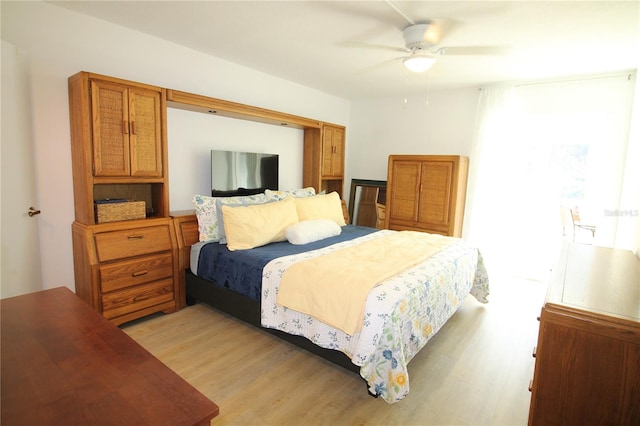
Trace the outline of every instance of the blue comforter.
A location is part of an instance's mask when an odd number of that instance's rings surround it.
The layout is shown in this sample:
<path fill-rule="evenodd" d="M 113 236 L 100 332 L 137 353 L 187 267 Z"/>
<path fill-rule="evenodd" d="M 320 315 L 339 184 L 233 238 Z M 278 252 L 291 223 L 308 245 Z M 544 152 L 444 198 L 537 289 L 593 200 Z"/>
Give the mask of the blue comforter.
<path fill-rule="evenodd" d="M 286 241 L 274 243 L 248 250 L 229 251 L 226 245 L 215 242 L 207 244 L 202 247 L 198 261 L 198 276 L 213 282 L 219 286 L 227 288 L 249 297 L 257 301 L 261 301 L 262 272 L 265 265 L 272 260 L 276 258 L 318 249 L 340 242 L 357 238 L 378 231 L 378 229 L 353 225 L 342 226 L 342 231 L 340 235 L 303 245 L 293 245 Z"/>

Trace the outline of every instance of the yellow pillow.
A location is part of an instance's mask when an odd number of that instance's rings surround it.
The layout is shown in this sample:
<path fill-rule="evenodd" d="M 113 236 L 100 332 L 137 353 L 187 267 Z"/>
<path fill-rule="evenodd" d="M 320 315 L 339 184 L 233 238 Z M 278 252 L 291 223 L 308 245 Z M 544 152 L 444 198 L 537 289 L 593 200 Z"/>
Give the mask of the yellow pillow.
<path fill-rule="evenodd" d="M 223 223 L 227 242 L 227 246 L 230 251 L 249 249 L 265 245 L 269 243 L 285 240 L 285 232 L 288 227 L 299 222 L 293 198 L 288 198 L 282 201 L 258 205 L 236 206 L 222 205 Z"/>
<path fill-rule="evenodd" d="M 300 198 L 294 198 L 296 208 L 299 221 L 309 220 L 326 219 L 332 220 L 340 226 L 345 226 L 346 224 L 344 219 L 340 197 L 335 191 L 328 194 L 324 194 Z"/>

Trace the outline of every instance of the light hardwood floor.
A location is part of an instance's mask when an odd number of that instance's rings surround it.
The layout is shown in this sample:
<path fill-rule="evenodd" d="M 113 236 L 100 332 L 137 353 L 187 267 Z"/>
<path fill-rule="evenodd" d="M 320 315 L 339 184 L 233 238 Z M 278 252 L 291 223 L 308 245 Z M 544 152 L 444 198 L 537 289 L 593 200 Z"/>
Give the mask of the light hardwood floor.
<path fill-rule="evenodd" d="M 392 405 L 368 395 L 365 382 L 356 374 L 331 364 L 264 331 L 248 325 L 202 304 L 191 306 L 173 314 L 150 317 L 121 326 L 124 331 L 217 404 L 221 414 L 212 421 L 214 425 L 526 425 L 530 394 L 527 387 L 533 375 L 532 350 L 536 343 L 538 327 L 537 317 L 543 302 L 546 288 L 542 283 L 505 278 L 492 278 L 490 303 L 484 306 L 469 296 L 456 314 L 409 364 L 410 395 L 400 402 Z"/>

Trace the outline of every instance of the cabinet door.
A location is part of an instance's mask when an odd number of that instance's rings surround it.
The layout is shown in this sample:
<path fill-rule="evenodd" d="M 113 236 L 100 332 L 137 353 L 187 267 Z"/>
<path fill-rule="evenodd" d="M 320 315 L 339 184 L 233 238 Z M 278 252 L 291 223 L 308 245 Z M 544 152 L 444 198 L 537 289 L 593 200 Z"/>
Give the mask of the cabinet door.
<path fill-rule="evenodd" d="M 160 93 L 153 91 L 135 88 L 129 88 L 130 137 L 130 164 L 131 176 L 162 176 L 161 121 Z"/>
<path fill-rule="evenodd" d="M 129 124 L 129 108 L 127 88 L 123 86 L 99 81 L 91 81 L 91 93 L 93 136 L 94 176 L 130 176 Z"/>
<path fill-rule="evenodd" d="M 334 128 L 333 131 L 333 140 L 332 138 L 333 152 L 332 163 L 333 176 L 344 176 L 344 152 L 345 140 L 344 129 L 340 128 Z"/>
<path fill-rule="evenodd" d="M 420 161 L 394 161 L 392 165 L 391 176 L 388 183 L 387 193 L 391 196 L 390 208 L 387 213 L 389 221 L 416 221 L 418 217 L 418 208 L 419 204 L 417 195 L 420 188 L 422 167 Z"/>
<path fill-rule="evenodd" d="M 322 177 L 341 177 L 344 173 L 344 129 L 330 126 L 324 126 L 323 129 L 322 154 Z"/>
<path fill-rule="evenodd" d="M 114 176 L 157 177 L 162 176 L 161 125 L 161 109 L 159 92 L 94 80 L 91 83 L 93 124 L 94 176 Z"/>
<path fill-rule="evenodd" d="M 453 162 L 447 161 L 423 161 L 421 165 L 418 217 L 418 221 L 424 224 L 433 225 L 440 227 L 448 227 L 450 219 L 452 187 L 454 166 Z"/>

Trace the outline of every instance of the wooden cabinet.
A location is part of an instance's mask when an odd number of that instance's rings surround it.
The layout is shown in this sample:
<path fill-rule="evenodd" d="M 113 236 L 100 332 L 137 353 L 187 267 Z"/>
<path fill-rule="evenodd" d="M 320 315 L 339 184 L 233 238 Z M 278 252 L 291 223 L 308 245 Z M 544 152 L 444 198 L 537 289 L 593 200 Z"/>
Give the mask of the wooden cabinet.
<path fill-rule="evenodd" d="M 72 229 L 76 293 L 113 323 L 119 324 L 157 311 L 174 312 L 178 305 L 178 252 L 175 230 L 169 216 L 165 90 L 157 87 L 85 72 L 81 72 L 69 78 L 69 90 L 75 219 Z M 137 219 L 99 223 L 95 213 L 95 201 L 104 199 L 123 199 L 145 203 L 145 212 Z"/>
<path fill-rule="evenodd" d="M 415 230 L 458 237 L 461 236 L 465 202 L 468 167 L 468 158 L 459 156 L 401 155 L 390 155 L 388 163 L 387 195 L 385 213 L 386 228 L 398 230 Z"/>
<path fill-rule="evenodd" d="M 161 177 L 163 172 L 162 162 L 161 101 L 161 91 L 130 86 L 94 79 L 90 79 L 91 110 L 93 127 L 94 176 L 108 176 Z"/>
<path fill-rule="evenodd" d="M 535 366 L 529 416 L 529 425 L 574 424 L 639 425 L 640 419 L 640 260 L 629 251 L 571 243 L 564 247 L 541 314 L 538 342 L 535 352 Z"/>
<path fill-rule="evenodd" d="M 178 291 L 178 256 L 176 235 L 172 221 L 168 218 L 150 219 L 118 222 L 96 225 L 85 225 L 75 221 L 72 227 L 76 288 L 76 294 L 86 301 L 116 325 L 159 311 L 169 313 L 177 310 L 178 302 L 176 295 Z"/>
<path fill-rule="evenodd" d="M 335 177 L 342 178 L 344 177 L 344 163 L 345 131 L 344 127 L 324 124 L 323 126 L 322 151 L 322 178 L 331 178 Z"/>
<path fill-rule="evenodd" d="M 75 219 L 84 224 L 97 224 L 94 207 L 94 200 L 119 198 L 135 201 L 144 201 L 148 214 L 157 217 L 168 217 L 169 211 L 165 89 L 85 72 L 81 72 L 69 78 L 69 96 L 74 193 Z"/>
<path fill-rule="evenodd" d="M 304 132 L 303 186 L 313 186 L 317 192 L 325 191 L 330 192 L 336 191 L 342 199 L 343 192 L 345 152 L 345 127 L 336 125 L 324 123 L 318 128 L 306 128 Z"/>

